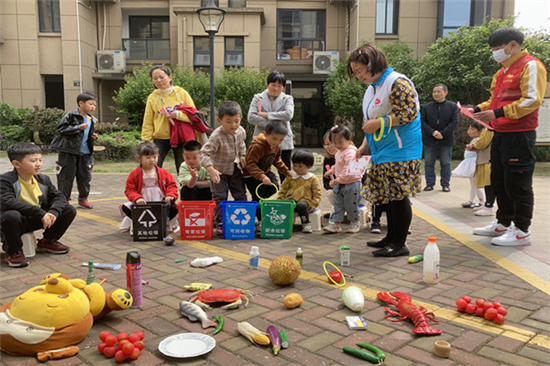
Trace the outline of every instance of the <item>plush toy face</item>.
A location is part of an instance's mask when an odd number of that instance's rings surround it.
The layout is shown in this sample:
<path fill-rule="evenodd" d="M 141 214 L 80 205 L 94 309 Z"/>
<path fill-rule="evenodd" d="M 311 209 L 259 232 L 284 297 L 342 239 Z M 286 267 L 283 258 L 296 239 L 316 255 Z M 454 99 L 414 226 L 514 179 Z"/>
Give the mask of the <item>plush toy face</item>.
<path fill-rule="evenodd" d="M 10 311 L 12 315 L 22 320 L 46 327 L 62 327 L 82 320 L 90 311 L 90 302 L 84 292 L 76 289 L 72 285 L 69 281 L 63 278 L 52 278 L 47 281 L 45 285 L 36 286 L 30 289 L 19 296 L 13 301 Z"/>

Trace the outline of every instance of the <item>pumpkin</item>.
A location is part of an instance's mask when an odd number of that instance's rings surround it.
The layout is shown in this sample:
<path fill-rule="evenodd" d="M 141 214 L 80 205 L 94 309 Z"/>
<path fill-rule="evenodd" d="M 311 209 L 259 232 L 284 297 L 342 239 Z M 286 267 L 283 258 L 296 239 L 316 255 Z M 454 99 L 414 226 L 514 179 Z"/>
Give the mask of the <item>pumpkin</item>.
<path fill-rule="evenodd" d="M 282 285 L 288 285 L 294 282 L 299 276 L 301 271 L 301 267 L 298 261 L 294 257 L 286 256 L 279 256 L 272 261 L 268 272 L 270 277 L 275 284 Z"/>
<path fill-rule="evenodd" d="M 303 298 L 297 293 L 291 293 L 289 294 L 288 294 L 284 297 L 283 302 L 286 308 L 291 309 L 292 309 L 301 305 L 303 301 Z"/>

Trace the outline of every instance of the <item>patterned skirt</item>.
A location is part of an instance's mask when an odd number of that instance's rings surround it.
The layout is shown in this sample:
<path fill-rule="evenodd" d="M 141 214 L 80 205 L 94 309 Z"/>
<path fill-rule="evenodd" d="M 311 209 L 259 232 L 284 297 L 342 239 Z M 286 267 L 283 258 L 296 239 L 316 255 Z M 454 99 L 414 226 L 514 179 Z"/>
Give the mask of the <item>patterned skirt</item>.
<path fill-rule="evenodd" d="M 421 177 L 420 173 L 421 159 L 396 162 L 391 162 L 372 165 L 367 175 L 367 179 L 361 191 L 361 196 L 375 205 L 386 204 L 392 201 L 398 201 L 408 197 L 412 197 L 421 190 Z"/>

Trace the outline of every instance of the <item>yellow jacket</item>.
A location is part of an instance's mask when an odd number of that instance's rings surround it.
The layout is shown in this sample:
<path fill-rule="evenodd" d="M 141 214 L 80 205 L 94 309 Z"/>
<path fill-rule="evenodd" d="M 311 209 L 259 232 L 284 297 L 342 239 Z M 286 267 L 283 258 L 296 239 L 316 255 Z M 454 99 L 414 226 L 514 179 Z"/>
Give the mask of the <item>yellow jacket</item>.
<path fill-rule="evenodd" d="M 311 173 L 307 173 L 306 175 L 300 176 L 293 172 L 292 171 L 292 176 L 286 177 L 282 184 L 278 195 L 278 199 L 282 199 L 298 201 L 306 201 L 308 205 L 308 211 L 311 212 L 320 205 L 322 194 L 321 186 L 317 177 Z"/>
<path fill-rule="evenodd" d="M 161 92 L 160 90 L 156 89 L 148 96 L 146 105 L 141 134 L 143 140 L 152 141 L 155 139 L 170 139 L 170 122 L 165 116 L 159 113 L 159 110 L 163 107 L 174 107 L 181 102 L 188 106 L 196 107 L 191 97 L 187 91 L 180 87 L 174 86 L 172 92 L 167 94 Z M 179 120 L 191 123 L 188 117 L 185 113 L 179 112 L 177 120 Z"/>

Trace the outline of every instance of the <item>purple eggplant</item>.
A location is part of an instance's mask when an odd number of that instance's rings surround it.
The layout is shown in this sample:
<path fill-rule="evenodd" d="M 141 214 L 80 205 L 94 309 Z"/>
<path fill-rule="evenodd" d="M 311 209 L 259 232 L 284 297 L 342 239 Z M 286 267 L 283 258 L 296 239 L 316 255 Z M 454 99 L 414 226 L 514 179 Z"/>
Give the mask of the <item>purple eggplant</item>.
<path fill-rule="evenodd" d="M 278 330 L 275 326 L 271 325 L 269 325 L 266 332 L 270 339 L 273 346 L 273 351 L 274 355 L 277 355 L 281 348 L 281 340 L 280 335 Z"/>

